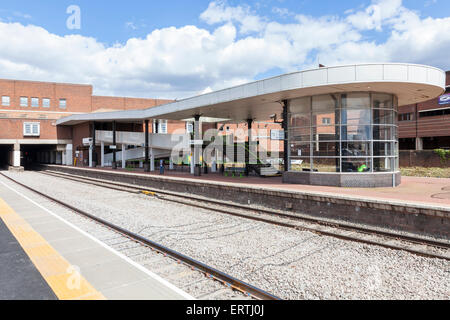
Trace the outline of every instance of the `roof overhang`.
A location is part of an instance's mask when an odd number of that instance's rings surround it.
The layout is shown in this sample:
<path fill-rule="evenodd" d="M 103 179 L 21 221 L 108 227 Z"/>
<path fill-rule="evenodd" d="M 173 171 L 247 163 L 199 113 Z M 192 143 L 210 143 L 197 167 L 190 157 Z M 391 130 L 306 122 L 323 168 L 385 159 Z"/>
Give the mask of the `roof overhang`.
<path fill-rule="evenodd" d="M 395 94 L 398 98 L 400 106 L 422 102 L 437 97 L 445 91 L 445 72 L 437 68 L 421 65 L 408 64 L 382 63 L 378 64 L 362 64 L 322 68 L 286 74 L 209 93 L 151 108 L 140 110 L 74 115 L 58 120 L 57 125 L 72 125 L 87 121 L 142 121 L 146 119 L 157 119 L 180 120 L 191 118 L 195 115 L 212 118 L 230 119 L 237 122 L 253 119 L 258 121 L 267 120 L 274 114 L 280 115 L 282 108 L 282 100 L 314 95 L 343 92 L 381 92 Z"/>

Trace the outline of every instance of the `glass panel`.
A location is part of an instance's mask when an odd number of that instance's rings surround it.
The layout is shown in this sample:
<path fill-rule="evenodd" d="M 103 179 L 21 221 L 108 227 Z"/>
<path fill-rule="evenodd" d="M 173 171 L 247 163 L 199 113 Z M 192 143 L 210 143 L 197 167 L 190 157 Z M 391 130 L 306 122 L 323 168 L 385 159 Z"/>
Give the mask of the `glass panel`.
<path fill-rule="evenodd" d="M 374 125 L 373 128 L 373 140 L 395 140 L 395 128 L 394 126 L 390 126 Z"/>
<path fill-rule="evenodd" d="M 309 141 L 311 140 L 310 131 L 311 130 L 310 127 L 306 127 L 302 128 L 293 128 L 289 129 L 289 137 L 290 141 Z"/>
<path fill-rule="evenodd" d="M 328 157 L 340 156 L 339 147 L 339 142 L 335 141 L 337 142 L 313 142 L 313 155 L 315 156 Z"/>
<path fill-rule="evenodd" d="M 374 156 L 394 156 L 395 154 L 394 143 L 390 142 L 374 142 L 373 144 L 374 152 Z"/>
<path fill-rule="evenodd" d="M 342 158 L 342 172 L 359 172 L 363 173 L 366 172 L 370 172 L 370 166 L 371 168 L 370 159 L 369 157 L 367 158 Z"/>
<path fill-rule="evenodd" d="M 369 125 L 371 123 L 370 114 L 370 109 L 342 109 L 341 112 L 342 113 L 341 118 L 341 124 L 346 125 L 344 124 L 353 125 L 360 125 L 365 124 Z"/>
<path fill-rule="evenodd" d="M 374 158 L 374 171 L 377 172 L 392 172 L 394 167 L 395 167 L 395 158 L 391 157 L 393 158 Z"/>
<path fill-rule="evenodd" d="M 295 113 L 300 113 L 307 114 L 311 112 L 310 103 L 310 97 L 305 97 L 303 98 L 293 99 L 289 101 L 289 112 L 294 114 Z"/>
<path fill-rule="evenodd" d="M 373 124 L 387 124 L 389 125 L 394 123 L 394 111 L 390 110 L 382 109 L 374 109 L 373 112 Z"/>
<path fill-rule="evenodd" d="M 354 108 L 361 109 L 365 108 L 369 109 L 370 107 L 370 95 L 367 93 L 350 93 L 346 94 L 341 94 L 342 100 L 342 108 Z"/>
<path fill-rule="evenodd" d="M 312 99 L 312 112 L 315 113 L 334 113 L 336 108 L 338 107 L 338 101 L 339 103 L 338 95 L 332 94 L 326 94 L 328 95 L 313 96 Z"/>
<path fill-rule="evenodd" d="M 371 126 L 369 125 L 363 125 L 359 126 L 355 125 L 350 126 L 342 126 L 342 139 L 343 141 L 347 140 L 351 141 L 356 140 L 371 140 Z"/>
<path fill-rule="evenodd" d="M 322 172 L 339 172 L 340 170 L 340 159 L 338 158 L 314 158 L 313 161 L 313 171 Z"/>
<path fill-rule="evenodd" d="M 289 126 L 292 127 L 305 127 L 305 126 L 309 127 L 311 124 L 311 114 L 307 113 L 309 114 L 292 114 L 290 117 L 290 122 Z"/>
<path fill-rule="evenodd" d="M 310 142 L 306 143 L 291 143 L 290 146 L 290 153 L 292 157 L 301 157 L 310 156 L 310 150 L 311 146 Z"/>
<path fill-rule="evenodd" d="M 376 93 L 372 94 L 373 103 L 373 107 L 374 109 L 379 108 L 393 109 L 393 96 L 389 94 L 385 94 Z"/>
<path fill-rule="evenodd" d="M 311 167 L 310 158 L 303 158 L 295 157 L 291 157 L 291 171 L 310 171 L 311 169 Z"/>
<path fill-rule="evenodd" d="M 325 112 L 326 111 L 319 113 L 314 113 L 312 119 L 312 125 L 315 126 L 328 125 L 332 125 L 334 126 L 339 121 L 339 117 L 335 115 L 339 115 L 338 111 L 328 112 L 329 111 Z"/>
<path fill-rule="evenodd" d="M 370 142 L 366 141 L 368 142 L 342 142 L 342 156 L 349 157 L 370 156 Z"/>
<path fill-rule="evenodd" d="M 312 127 L 312 140 L 315 141 L 334 141 L 339 140 L 339 127 L 337 126 L 319 126 L 315 127 Z"/>

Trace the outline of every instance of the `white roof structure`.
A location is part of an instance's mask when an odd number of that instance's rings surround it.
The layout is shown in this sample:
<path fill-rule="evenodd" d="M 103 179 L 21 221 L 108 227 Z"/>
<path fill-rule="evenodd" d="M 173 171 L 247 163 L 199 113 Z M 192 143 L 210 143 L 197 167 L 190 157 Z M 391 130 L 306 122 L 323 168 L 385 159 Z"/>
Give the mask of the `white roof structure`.
<path fill-rule="evenodd" d="M 282 100 L 319 94 L 362 91 L 367 92 L 380 92 L 394 94 L 398 97 L 399 105 L 404 105 L 422 102 L 437 97 L 445 91 L 445 72 L 437 68 L 421 65 L 398 63 L 372 63 L 329 67 L 290 73 L 225 89 L 146 109 L 100 113 L 79 114 L 59 119 L 56 125 L 73 125 L 88 121 L 142 121 L 146 119 L 157 119 L 180 120 L 191 118 L 195 115 L 212 118 L 227 119 L 237 122 L 253 119 L 258 121 L 267 120 L 274 114 L 280 115 L 282 108 Z"/>

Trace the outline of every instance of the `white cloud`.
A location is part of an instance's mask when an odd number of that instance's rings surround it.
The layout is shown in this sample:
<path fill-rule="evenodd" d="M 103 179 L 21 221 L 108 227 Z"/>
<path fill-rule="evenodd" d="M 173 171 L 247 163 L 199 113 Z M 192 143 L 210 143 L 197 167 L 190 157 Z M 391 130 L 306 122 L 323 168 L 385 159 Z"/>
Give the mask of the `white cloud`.
<path fill-rule="evenodd" d="M 200 16 L 200 18 L 210 25 L 221 23 L 236 22 L 240 24 L 240 32 L 244 34 L 252 32 L 257 32 L 263 30 L 265 25 L 265 19 L 252 13 L 250 8 L 247 6 L 240 6 L 232 7 L 228 6 L 226 1 L 220 0 L 211 2 L 208 7 Z"/>
<path fill-rule="evenodd" d="M 256 76 L 274 69 L 280 69 L 287 72 L 316 66 L 316 56 L 320 56 L 320 62 L 326 65 L 374 61 L 423 63 L 450 70 L 448 55 L 450 48 L 450 38 L 442 35 L 450 34 L 450 17 L 441 19 L 423 18 L 417 13 L 402 6 L 401 2 L 374 1 L 366 8 L 353 10 L 342 17 L 334 16 L 311 17 L 299 14 L 294 16 L 290 23 L 281 23 L 257 16 L 249 7 L 231 7 L 225 2 L 214 1 L 201 15 L 202 19 L 213 26 L 211 31 L 194 26 L 172 27 L 155 30 L 144 38 L 130 38 L 126 43 L 107 46 L 95 39 L 79 35 L 57 36 L 38 26 L 0 22 L 0 78 L 9 78 L 52 81 L 90 83 L 94 85 L 95 94 L 171 98 L 180 98 L 235 85 L 253 80 Z M 383 30 L 384 38 L 373 39 L 367 34 L 374 30 Z"/>

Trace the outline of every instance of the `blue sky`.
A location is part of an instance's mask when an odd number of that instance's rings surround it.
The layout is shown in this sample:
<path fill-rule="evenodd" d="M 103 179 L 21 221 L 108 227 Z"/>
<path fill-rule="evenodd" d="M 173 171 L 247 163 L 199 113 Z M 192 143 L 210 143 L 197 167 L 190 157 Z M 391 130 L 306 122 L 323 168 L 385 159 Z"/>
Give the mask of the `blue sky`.
<path fill-rule="evenodd" d="M 208 6 L 211 0 L 197 0 L 193 1 L 179 0 L 153 1 L 145 0 L 113 1 L 109 0 L 83 0 L 79 1 L 69 0 L 11 0 L 5 1 L 0 5 L 0 17 L 7 21 L 13 21 L 41 26 L 51 32 L 59 35 L 78 34 L 93 37 L 104 43 L 126 42 L 130 37 L 144 37 L 155 29 L 173 26 L 180 27 L 187 25 L 195 25 L 209 30 L 213 28 L 202 21 L 199 16 Z M 271 0 L 233 1 L 226 1 L 230 6 L 246 4 L 258 14 L 280 22 L 292 22 L 292 16 L 284 16 L 274 13 L 273 8 L 287 9 L 292 12 L 306 15 L 317 16 L 331 15 L 336 16 L 343 16 L 346 11 L 367 7 L 371 1 L 351 0 L 340 1 L 332 0 Z M 407 0 L 402 3 L 410 9 L 415 10 L 425 17 L 430 16 L 436 18 L 448 16 L 450 12 L 450 0 Z M 82 18 L 82 30 L 67 30 L 65 23 L 68 16 L 66 12 L 67 7 L 74 4 L 81 8 Z M 387 34 L 377 32 L 370 35 L 378 39 L 383 39 Z M 131 22 L 134 26 L 126 25 Z M 25 18 L 21 15 L 31 16 Z"/>
<path fill-rule="evenodd" d="M 137 96 L 183 97 L 282 73 L 316 66 L 318 62 L 330 65 L 368 61 L 407 62 L 428 64 L 445 69 L 450 69 L 448 54 L 450 47 L 450 0 L 349 0 L 345 1 L 327 0 L 270 0 L 236 1 L 232 0 L 170 1 L 151 1 L 137 0 L 119 1 L 13 0 L 0 3 L 0 78 L 24 78 L 35 80 L 92 83 L 99 94 L 117 94 Z M 81 8 L 81 30 L 70 30 L 66 27 L 67 9 L 72 4 Z M 15 33 L 18 38 L 11 42 L 10 33 Z"/>

